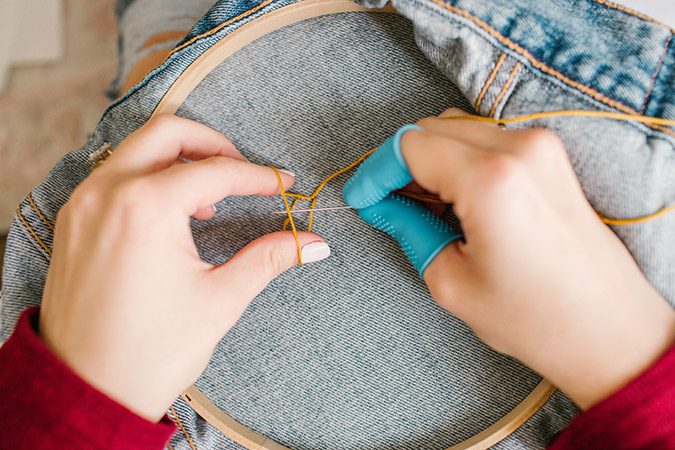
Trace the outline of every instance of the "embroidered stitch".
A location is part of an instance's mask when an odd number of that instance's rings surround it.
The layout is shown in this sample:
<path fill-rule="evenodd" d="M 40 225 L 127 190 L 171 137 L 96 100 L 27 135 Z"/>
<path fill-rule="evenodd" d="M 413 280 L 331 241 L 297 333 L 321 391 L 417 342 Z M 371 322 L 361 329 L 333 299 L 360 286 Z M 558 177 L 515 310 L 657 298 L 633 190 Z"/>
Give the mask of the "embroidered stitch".
<path fill-rule="evenodd" d="M 94 151 L 89 154 L 88 158 L 93 164 L 92 170 L 98 167 L 108 159 L 112 154 L 111 146 L 108 142 L 104 142 L 98 149 Z"/>
<path fill-rule="evenodd" d="M 600 213 L 596 211 L 596 213 L 605 224 L 619 226 L 625 225 L 629 225 L 649 221 L 669 212 L 675 211 L 675 206 L 669 206 L 671 207 L 666 207 L 654 213 L 647 216 L 637 218 L 629 219 L 611 219 L 606 217 Z"/>
<path fill-rule="evenodd" d="M 493 82 L 497 74 L 507 55 L 503 53 L 498 60 L 493 70 L 487 80 L 478 97 L 475 108 L 476 111 L 479 112 L 482 102 L 489 88 Z"/>

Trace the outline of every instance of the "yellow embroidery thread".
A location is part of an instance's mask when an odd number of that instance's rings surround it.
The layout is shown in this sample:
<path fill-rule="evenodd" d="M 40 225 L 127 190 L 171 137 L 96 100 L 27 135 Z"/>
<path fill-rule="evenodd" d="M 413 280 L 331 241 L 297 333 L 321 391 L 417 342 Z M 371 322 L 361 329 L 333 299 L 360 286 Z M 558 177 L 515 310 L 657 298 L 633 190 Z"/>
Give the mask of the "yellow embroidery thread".
<path fill-rule="evenodd" d="M 546 118 L 566 116 L 575 116 L 605 118 L 624 121 L 635 121 L 647 124 L 665 126 L 675 126 L 675 120 L 664 119 L 631 114 L 596 111 L 568 110 L 539 113 L 511 118 L 501 119 L 471 115 L 443 117 L 441 119 L 454 120 L 467 120 L 497 124 L 506 124 Z M 331 175 L 322 182 L 310 196 L 285 192 L 281 178 L 276 168 L 272 167 L 277 176 L 288 217 L 283 224 L 284 231 L 290 222 L 293 231 L 298 249 L 298 255 L 301 266 L 301 249 L 297 232 L 291 213 L 300 199 L 312 201 L 310 209 L 316 208 L 317 196 L 329 181 L 357 166 L 377 149 L 372 149 L 350 165 Z M 675 211 L 675 205 L 664 208 L 647 216 L 631 219 L 612 219 L 604 216 L 596 211 L 599 217 L 605 224 L 619 226 L 649 221 L 669 212 Z M 400 194 L 419 201 L 440 204 L 444 203 L 435 195 L 423 195 L 404 192 Z M 310 212 L 308 231 L 311 231 L 313 220 L 313 212 Z M 290 206 L 287 197 L 296 198 Z"/>
<path fill-rule="evenodd" d="M 298 235 L 293 219 L 290 208 L 288 203 L 287 196 L 284 189 L 282 180 L 279 172 L 275 167 L 271 167 L 277 177 L 281 192 L 282 197 L 288 214 L 288 219 L 290 222 L 297 247 L 299 265 L 303 266 L 301 255 L 301 247 L 299 241 Z M 295 207 L 297 200 L 294 204 Z"/>

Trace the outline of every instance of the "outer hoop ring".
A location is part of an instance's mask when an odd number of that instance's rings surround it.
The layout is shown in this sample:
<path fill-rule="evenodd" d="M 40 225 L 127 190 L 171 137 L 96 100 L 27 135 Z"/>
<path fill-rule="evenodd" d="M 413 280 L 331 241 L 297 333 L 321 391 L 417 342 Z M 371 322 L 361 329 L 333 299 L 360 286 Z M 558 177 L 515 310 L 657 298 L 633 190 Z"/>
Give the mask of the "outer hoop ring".
<path fill-rule="evenodd" d="M 361 11 L 391 13 L 398 13 L 394 9 L 388 6 L 382 9 L 366 9 L 348 0 L 305 0 L 300 2 L 278 9 L 242 26 L 215 44 L 194 61 L 179 77 L 169 89 L 153 112 L 152 117 L 161 113 L 174 114 L 186 98 L 192 92 L 205 76 L 224 60 L 259 37 L 290 24 L 315 17 L 336 13 Z M 546 380 L 542 380 L 528 396 L 509 413 L 491 426 L 474 436 L 447 449 L 448 450 L 485 450 L 504 439 L 518 428 L 540 409 L 557 389 Z M 184 392 L 181 396 L 199 415 L 229 438 L 250 450 L 291 450 L 247 428 L 222 411 L 193 385 Z"/>

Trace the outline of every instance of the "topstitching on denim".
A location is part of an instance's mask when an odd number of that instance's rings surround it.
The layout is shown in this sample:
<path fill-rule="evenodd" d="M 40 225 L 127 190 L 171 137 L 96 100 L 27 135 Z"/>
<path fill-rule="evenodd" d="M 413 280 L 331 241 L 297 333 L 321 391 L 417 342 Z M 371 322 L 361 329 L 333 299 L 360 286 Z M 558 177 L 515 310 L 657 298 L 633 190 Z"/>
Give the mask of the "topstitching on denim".
<path fill-rule="evenodd" d="M 480 113 L 480 107 L 484 97 L 490 87 L 503 63 L 507 56 L 504 52 L 499 58 L 496 63 L 494 68 L 487 79 L 484 85 L 479 94 L 475 104 L 475 110 Z"/>
<path fill-rule="evenodd" d="M 651 17 L 634 10 L 618 4 L 604 0 L 593 0 L 595 2 L 608 7 L 618 10 L 627 14 L 632 15 L 646 21 L 652 22 L 664 27 L 674 33 L 675 33 L 675 30 L 671 27 Z"/>

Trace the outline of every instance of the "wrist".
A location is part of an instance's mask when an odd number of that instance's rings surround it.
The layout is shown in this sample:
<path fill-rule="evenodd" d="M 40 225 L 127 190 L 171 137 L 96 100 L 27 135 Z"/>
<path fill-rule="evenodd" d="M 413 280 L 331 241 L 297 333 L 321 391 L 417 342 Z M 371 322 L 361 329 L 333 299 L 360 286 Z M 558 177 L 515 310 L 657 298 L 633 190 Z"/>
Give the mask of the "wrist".
<path fill-rule="evenodd" d="M 46 348 L 62 363 L 66 366 L 78 377 L 89 386 L 138 416 L 152 423 L 158 423 L 162 418 L 175 397 L 171 397 L 161 392 L 161 383 L 150 386 L 143 386 L 138 384 L 139 378 L 128 372 L 114 369 L 109 361 L 88 355 L 63 343 L 57 336 L 52 336 L 44 327 L 43 320 L 39 321 L 38 335 Z"/>
<path fill-rule="evenodd" d="M 604 400 L 637 378 L 659 360 L 662 355 L 670 349 L 675 341 L 675 313 L 665 300 L 657 294 L 652 305 L 659 305 L 655 309 L 660 313 L 644 316 L 627 314 L 623 316 L 625 320 L 612 323 L 596 324 L 596 329 L 586 335 L 586 339 L 573 349 L 567 350 L 576 354 L 572 357 L 560 359 L 561 363 L 565 361 L 574 363 L 558 368 L 558 371 L 547 377 L 583 409 L 587 409 Z"/>

